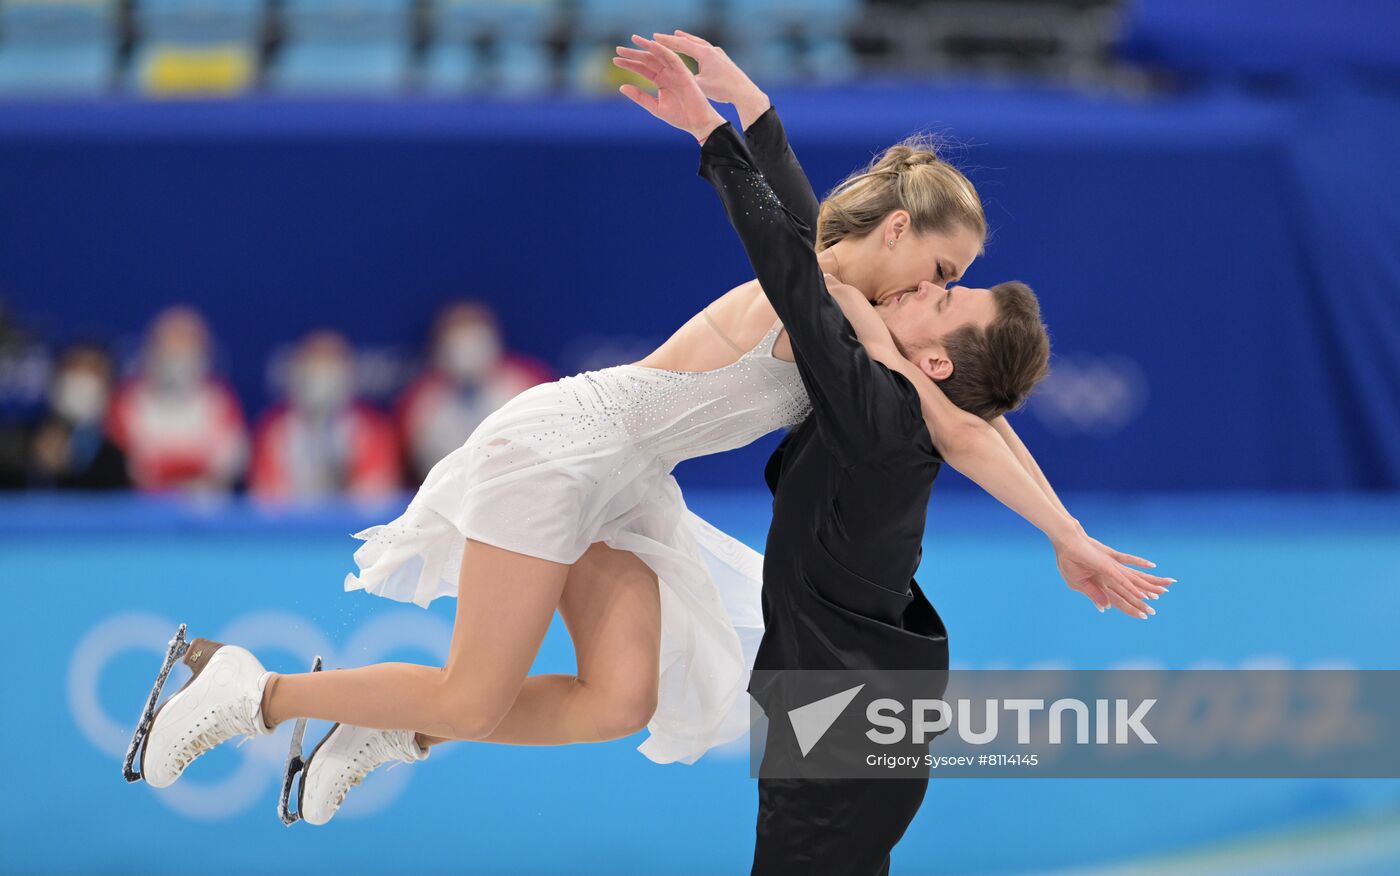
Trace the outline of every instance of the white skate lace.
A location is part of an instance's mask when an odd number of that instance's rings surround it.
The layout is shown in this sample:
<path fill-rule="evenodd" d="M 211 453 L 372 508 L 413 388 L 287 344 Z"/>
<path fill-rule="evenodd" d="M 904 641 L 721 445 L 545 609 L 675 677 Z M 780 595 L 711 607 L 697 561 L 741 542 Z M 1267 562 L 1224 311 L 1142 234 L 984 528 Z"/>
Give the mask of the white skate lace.
<path fill-rule="evenodd" d="M 334 807 L 338 809 L 343 803 L 350 789 L 360 784 L 369 773 L 386 761 L 394 760 L 388 769 L 392 769 L 406 762 L 413 762 L 419 759 L 414 752 L 409 752 L 409 746 L 416 748 L 416 743 L 410 742 L 411 736 L 402 733 L 378 732 L 365 737 L 358 749 L 355 756 L 344 762 L 336 781 Z"/>
<path fill-rule="evenodd" d="M 250 739 L 261 734 L 258 728 L 260 703 L 249 697 L 243 697 L 214 709 L 202 716 L 195 726 L 204 728 L 190 738 L 174 755 L 174 770 L 181 771 L 198 756 L 236 735 L 242 734 L 246 737 L 237 744 L 239 748 Z"/>

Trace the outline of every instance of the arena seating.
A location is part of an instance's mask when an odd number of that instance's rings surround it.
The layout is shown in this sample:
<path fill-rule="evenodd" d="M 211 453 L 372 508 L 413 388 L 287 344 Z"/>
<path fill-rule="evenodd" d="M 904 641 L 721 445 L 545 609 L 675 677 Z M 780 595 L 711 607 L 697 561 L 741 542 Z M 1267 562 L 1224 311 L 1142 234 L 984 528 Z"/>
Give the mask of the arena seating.
<path fill-rule="evenodd" d="M 116 64 L 118 3 L 114 0 L 4 0 L 0 5 L 0 95 L 33 94 L 44 96 L 100 93 L 109 88 Z"/>
<path fill-rule="evenodd" d="M 412 75 L 414 10 L 412 0 L 287 0 L 283 8 L 284 42 L 269 68 L 268 85 L 276 92 L 302 94 L 392 94 L 403 90 L 409 83 Z"/>
<path fill-rule="evenodd" d="M 130 72 L 137 90 L 154 95 L 233 94 L 249 90 L 257 76 L 261 39 L 267 10 L 262 0 L 139 0 L 135 8 L 136 24 L 143 36 Z"/>
<path fill-rule="evenodd" d="M 533 93 L 547 89 L 553 84 L 553 65 L 547 40 L 559 14 L 557 0 L 438 0 L 429 6 L 430 40 L 422 66 L 421 84 L 425 90 L 435 93 L 456 93 L 491 89 L 517 94 Z"/>

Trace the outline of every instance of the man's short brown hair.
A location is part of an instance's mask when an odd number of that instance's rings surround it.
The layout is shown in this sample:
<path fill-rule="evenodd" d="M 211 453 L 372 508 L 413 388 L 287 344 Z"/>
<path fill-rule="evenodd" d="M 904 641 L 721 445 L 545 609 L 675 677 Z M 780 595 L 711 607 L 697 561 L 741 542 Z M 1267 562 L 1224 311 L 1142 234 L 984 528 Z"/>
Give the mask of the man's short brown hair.
<path fill-rule="evenodd" d="M 998 313 L 985 330 L 975 325 L 962 326 L 944 337 L 943 344 L 953 365 L 953 374 L 939 383 L 942 391 L 959 407 L 988 421 L 1020 407 L 1036 385 L 1047 376 L 1050 347 L 1047 329 L 1041 321 L 1038 300 L 1029 286 L 1016 280 L 990 287 Z"/>

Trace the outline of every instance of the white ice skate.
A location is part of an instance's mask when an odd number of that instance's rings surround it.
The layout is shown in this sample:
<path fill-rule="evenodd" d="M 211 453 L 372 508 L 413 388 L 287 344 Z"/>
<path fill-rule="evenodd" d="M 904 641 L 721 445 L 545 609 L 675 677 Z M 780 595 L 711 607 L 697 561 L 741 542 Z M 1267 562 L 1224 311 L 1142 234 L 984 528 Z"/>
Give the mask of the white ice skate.
<path fill-rule="evenodd" d="M 185 645 L 183 625 L 172 643 L 129 750 L 123 772 L 130 781 L 143 777 L 152 787 L 163 788 L 173 784 L 192 760 L 234 736 L 254 737 L 273 733 L 262 721 L 261 698 L 270 674 L 247 649 L 199 638 Z M 182 655 L 193 673 L 188 682 L 154 711 L 150 712 L 176 657 Z M 130 770 L 138 746 L 144 741 L 140 754 L 140 773 Z"/>
<path fill-rule="evenodd" d="M 414 731 L 369 729 L 337 723 L 313 750 L 305 765 L 298 796 L 298 812 L 301 819 L 312 825 L 323 825 L 333 817 L 351 788 L 361 783 L 370 772 L 384 763 L 391 763 L 391 768 L 401 763 L 413 763 L 429 757 L 429 750 L 421 748 L 416 741 Z"/>

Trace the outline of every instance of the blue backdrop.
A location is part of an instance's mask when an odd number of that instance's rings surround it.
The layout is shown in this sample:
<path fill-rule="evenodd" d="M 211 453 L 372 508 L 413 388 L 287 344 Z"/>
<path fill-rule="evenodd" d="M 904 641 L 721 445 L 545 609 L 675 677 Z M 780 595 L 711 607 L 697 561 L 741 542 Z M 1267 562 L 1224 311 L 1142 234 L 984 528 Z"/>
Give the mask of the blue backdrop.
<path fill-rule="evenodd" d="M 817 187 L 824 190 L 878 149 L 916 130 L 944 131 L 985 199 L 995 236 L 967 279 L 978 286 L 1020 277 L 1037 288 L 1054 335 L 1056 375 L 1018 424 L 1057 485 L 1100 489 L 1375 489 L 1400 487 L 1400 161 L 1400 97 L 1354 84 L 1312 81 L 1262 98 L 1222 89 L 1147 98 L 1038 91 L 875 87 L 775 95 L 797 148 Z M 425 103 L 300 105 L 274 102 L 0 107 L 0 294 L 45 337 L 134 335 L 164 303 L 193 299 L 212 316 L 228 371 L 254 411 L 269 401 L 264 369 L 269 351 L 320 324 L 339 326 L 362 345 L 414 345 L 441 301 L 464 294 L 487 298 L 500 308 L 512 345 L 570 372 L 601 345 L 624 357 L 660 340 L 711 297 L 748 277 L 746 262 L 707 186 L 696 178 L 694 144 L 618 99 L 526 105 Z M 763 447 L 693 465 L 708 484 L 755 484 L 762 461 Z"/>
<path fill-rule="evenodd" d="M 1400 27 L 1400 6 L 1388 0 L 1127 0 L 1122 52 L 1132 59 L 1190 74 L 1237 77 L 1310 77 L 1343 68 L 1396 80 L 1400 75 L 1400 53 L 1392 36 Z"/>

